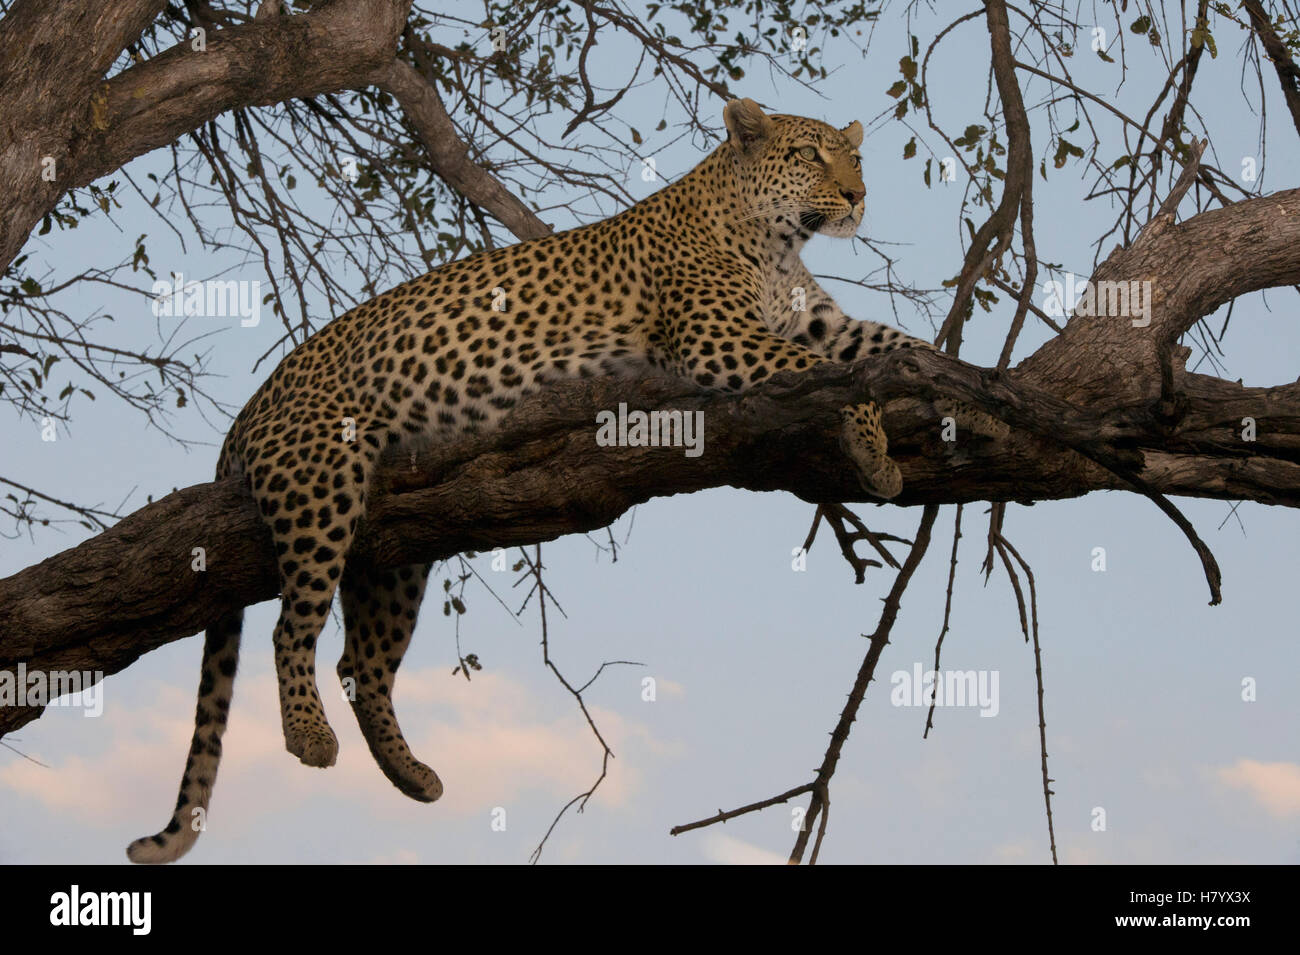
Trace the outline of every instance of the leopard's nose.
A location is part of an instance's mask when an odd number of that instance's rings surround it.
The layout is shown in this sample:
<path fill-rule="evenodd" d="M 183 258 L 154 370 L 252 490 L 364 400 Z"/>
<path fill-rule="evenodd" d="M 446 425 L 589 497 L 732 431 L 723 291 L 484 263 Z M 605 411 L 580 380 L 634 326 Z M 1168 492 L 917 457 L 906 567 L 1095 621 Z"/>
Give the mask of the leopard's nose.
<path fill-rule="evenodd" d="M 841 194 L 852 206 L 856 206 L 865 196 L 865 189 L 842 189 Z"/>

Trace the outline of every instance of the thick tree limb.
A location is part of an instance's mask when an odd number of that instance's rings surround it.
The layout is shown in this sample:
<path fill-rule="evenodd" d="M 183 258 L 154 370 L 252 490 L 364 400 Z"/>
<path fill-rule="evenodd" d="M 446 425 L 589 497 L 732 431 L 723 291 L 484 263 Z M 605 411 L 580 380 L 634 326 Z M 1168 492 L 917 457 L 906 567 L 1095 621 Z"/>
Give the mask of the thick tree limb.
<path fill-rule="evenodd" d="M 1146 230 L 1129 250 L 1116 250 L 1093 278 L 1146 276 L 1158 293 L 1149 326 L 1135 328 L 1127 318 L 1074 316 L 1059 335 L 1011 371 L 996 375 L 937 352 L 898 352 L 851 366 L 823 365 L 799 376 L 783 375 L 743 397 L 703 393 L 686 382 L 601 380 L 568 383 L 524 402 L 499 433 L 431 451 L 413 471 L 406 460 L 383 469 L 354 555 L 385 567 L 443 557 L 465 550 L 529 543 L 605 526 L 635 504 L 655 497 L 726 485 L 754 490 L 786 490 L 814 503 L 862 500 L 863 494 L 837 446 L 837 409 L 870 393 L 886 404 L 886 424 L 906 483 L 897 505 L 1062 498 L 1129 485 L 1115 470 L 1130 472 L 1154 492 L 1300 506 L 1300 383 L 1256 389 L 1172 369 L 1183 411 L 1175 422 L 1154 412 L 1160 391 L 1159 340 L 1180 331 L 1236 294 L 1300 282 L 1300 191 L 1291 191 Z M 252 502 L 238 481 L 186 488 L 142 509 L 96 538 L 0 582 L 0 667 L 119 671 L 148 650 L 198 631 L 223 612 L 276 596 L 271 543 Z M 669 448 L 599 448 L 595 443 L 595 413 L 622 403 L 637 409 L 672 408 L 705 412 L 705 453 L 696 459 Z M 1015 429 L 1006 441 L 944 443 L 930 398 L 965 400 L 1002 418 Z M 39 716 L 37 709 L 0 708 L 0 734 Z M 206 549 L 206 571 L 190 570 L 194 547 Z M 1240 437 L 1245 418 L 1255 421 L 1256 441 Z"/>
<path fill-rule="evenodd" d="M 202 52 L 186 41 L 103 82 L 105 72 L 124 47 L 165 5 L 157 0 L 111 0 L 87 14 L 80 4 L 63 5 L 64 15 L 50 12 L 48 4 L 25 0 L 0 23 L 0 183 L 6 185 L 6 214 L 0 218 L 0 267 L 12 260 L 38 221 L 71 189 L 83 186 L 233 108 L 277 103 L 289 99 L 365 85 L 371 71 L 393 59 L 410 7 L 409 0 L 334 0 L 316 5 L 310 12 L 208 32 Z M 55 160 L 56 181 L 43 181 L 43 156 Z M 64 23 L 68 17 L 90 18 L 93 22 Z"/>
<path fill-rule="evenodd" d="M 1026 359 L 1017 370 L 1033 382 L 1053 382 L 1053 390 L 1065 400 L 1104 410 L 1159 395 L 1159 375 L 1115 375 L 1115 367 L 1149 370 L 1160 367 L 1157 354 L 1161 341 L 1173 339 L 1227 302 L 1254 290 L 1300 283 L 1300 190 L 1293 189 L 1198 214 L 1185 222 L 1146 229 L 1128 249 L 1117 247 L 1090 279 L 1094 287 L 1103 281 L 1150 281 L 1155 302 L 1150 325 L 1141 328 L 1125 318 L 1073 316 L 1064 331 Z"/>
<path fill-rule="evenodd" d="M 375 70 L 370 78 L 375 85 L 393 95 L 420 136 L 429 155 L 433 170 L 445 181 L 471 202 L 489 211 L 521 241 L 549 234 L 551 228 L 499 181 L 470 158 L 468 147 L 460 137 L 437 92 L 427 79 L 406 63 L 393 59 Z"/>
<path fill-rule="evenodd" d="M 837 447 L 837 408 L 870 392 L 886 400 L 886 420 L 906 482 L 897 504 L 1066 497 L 1125 485 L 1121 479 L 1060 446 L 1101 442 L 1140 462 L 1139 447 L 1169 448 L 1138 473 L 1158 492 L 1260 500 L 1300 507 L 1300 385 L 1253 390 L 1188 375 L 1189 413 L 1171 435 L 1138 406 L 1102 419 L 1004 375 L 1001 379 L 940 353 L 903 352 L 851 366 L 823 365 L 799 376 L 785 375 L 742 397 L 704 393 L 685 382 L 599 380 L 567 383 L 524 402 L 499 433 L 433 450 L 411 465 L 408 458 L 384 467 L 353 554 L 382 567 L 446 557 L 461 551 L 529 543 L 604 526 L 635 504 L 656 497 L 726 485 L 754 490 L 787 490 L 815 503 L 866 499 Z M 198 631 L 224 611 L 275 597 L 276 575 L 271 542 L 251 499 L 236 479 L 183 489 L 143 508 L 103 534 L 0 582 L 0 670 L 24 661 L 29 668 L 119 671 L 148 650 Z M 595 445 L 595 413 L 622 403 L 632 408 L 704 411 L 705 453 L 694 459 L 673 448 L 606 448 Z M 995 409 L 1018 430 L 1003 442 L 942 442 L 933 409 L 918 397 L 944 395 Z M 1242 412 L 1261 420 L 1261 438 L 1253 456 L 1233 440 Z M 10 731 L 38 715 L 34 710 L 2 708 L 0 732 Z M 205 548 L 206 571 L 191 571 L 194 547 Z"/>
<path fill-rule="evenodd" d="M 73 123 L 90 125 L 93 117 L 92 90 L 121 51 L 164 7 L 162 0 L 118 0 L 94 6 L 79 4 L 50 5 L 36 0 L 19 0 L 0 21 L 0 182 L 5 198 L 5 214 L 0 219 L 0 268 L 10 263 L 36 224 L 70 186 L 42 181 L 44 157 L 56 159 L 56 174 L 64 174 L 69 141 L 74 134 Z"/>

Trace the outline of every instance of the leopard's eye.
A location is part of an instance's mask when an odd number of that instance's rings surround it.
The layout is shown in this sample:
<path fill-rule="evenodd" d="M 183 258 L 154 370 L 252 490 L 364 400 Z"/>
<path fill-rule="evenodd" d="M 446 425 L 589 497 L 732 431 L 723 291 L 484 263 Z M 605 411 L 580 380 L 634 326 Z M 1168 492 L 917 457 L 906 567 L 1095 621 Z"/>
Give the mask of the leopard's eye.
<path fill-rule="evenodd" d="M 818 156 L 817 151 L 814 146 L 804 146 L 797 151 L 801 158 L 811 162 L 816 160 Z"/>
<path fill-rule="evenodd" d="M 856 155 L 851 157 L 852 163 L 855 169 L 861 169 L 861 157 Z"/>

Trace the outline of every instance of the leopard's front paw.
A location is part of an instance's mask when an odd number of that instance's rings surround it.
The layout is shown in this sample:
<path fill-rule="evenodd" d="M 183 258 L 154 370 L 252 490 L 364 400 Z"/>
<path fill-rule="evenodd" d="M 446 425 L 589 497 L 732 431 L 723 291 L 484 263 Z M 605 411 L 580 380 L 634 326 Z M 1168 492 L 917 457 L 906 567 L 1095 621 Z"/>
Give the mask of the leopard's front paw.
<path fill-rule="evenodd" d="M 902 476 L 897 466 L 887 453 L 887 440 L 881 424 L 879 407 L 869 402 L 860 405 L 843 407 L 840 412 L 841 420 L 840 445 L 856 466 L 860 483 L 872 495 L 889 500 L 898 495 L 902 488 Z"/>

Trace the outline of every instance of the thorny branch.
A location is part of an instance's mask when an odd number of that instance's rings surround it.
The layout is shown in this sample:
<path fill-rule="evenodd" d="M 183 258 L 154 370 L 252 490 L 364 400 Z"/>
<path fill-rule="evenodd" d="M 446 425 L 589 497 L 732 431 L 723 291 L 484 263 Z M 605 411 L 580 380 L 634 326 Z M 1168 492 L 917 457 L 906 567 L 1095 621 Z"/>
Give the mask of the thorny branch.
<path fill-rule="evenodd" d="M 831 740 L 815 779 L 778 795 L 729 811 L 721 811 L 710 817 L 674 827 L 669 832 L 674 835 L 721 822 L 811 793 L 811 802 L 802 819 L 801 829 L 788 860 L 790 864 L 800 864 L 807 848 L 809 831 L 814 822 L 820 822 L 809 862 L 815 864 L 825 834 L 830 802 L 829 783 L 869 684 L 872 680 L 881 653 L 887 644 L 907 585 L 928 548 L 931 530 L 938 511 L 938 505 L 927 505 L 924 509 L 910 549 L 885 600 L 877 628 L 869 639 L 869 646 L 850 694 L 831 736 Z"/>
<path fill-rule="evenodd" d="M 953 541 L 945 600 L 944 614 L 940 632 L 936 640 L 933 670 L 936 675 L 940 673 L 941 653 L 944 639 L 948 632 L 952 605 L 953 588 L 955 582 L 957 563 L 958 543 L 961 537 L 961 520 L 964 506 L 959 504 L 955 511 Z M 932 698 L 922 738 L 928 738 L 929 731 L 933 726 L 933 718 L 938 698 L 937 694 Z"/>
<path fill-rule="evenodd" d="M 929 544 L 931 531 L 938 512 L 938 505 L 927 505 L 924 509 L 910 550 L 886 598 L 876 630 L 869 639 L 869 646 L 846 704 L 831 735 L 831 741 L 814 781 L 810 803 L 789 858 L 791 865 L 802 861 L 807 845 L 810 825 L 821 815 L 822 820 L 809 862 L 815 863 L 825 832 L 826 814 L 829 808 L 829 784 L 869 684 L 873 679 L 878 660 L 889 640 L 899 610 L 902 597 Z"/>
<path fill-rule="evenodd" d="M 1006 558 L 1006 553 L 1010 552 L 1025 574 L 1029 585 L 1030 601 L 1030 615 L 1035 661 L 1037 703 L 1039 723 L 1040 763 L 1051 856 L 1054 864 L 1058 862 L 1051 802 L 1052 791 L 1050 787 L 1053 781 L 1048 774 L 1048 761 L 1041 648 L 1039 638 L 1038 615 L 1036 599 L 1036 586 L 1032 569 L 1005 537 L 999 531 L 996 536 L 996 543 L 1009 575 L 1015 584 L 1023 628 L 1025 619 L 1023 600 L 1015 574 L 1010 563 Z M 1026 629 L 1026 639 L 1031 634 Z"/>

